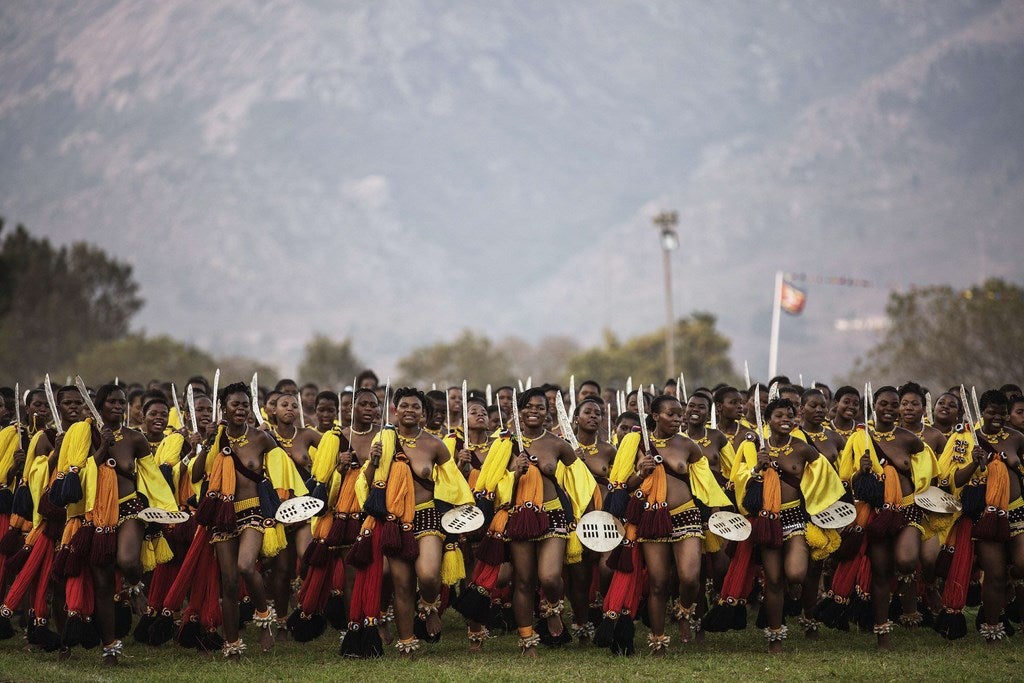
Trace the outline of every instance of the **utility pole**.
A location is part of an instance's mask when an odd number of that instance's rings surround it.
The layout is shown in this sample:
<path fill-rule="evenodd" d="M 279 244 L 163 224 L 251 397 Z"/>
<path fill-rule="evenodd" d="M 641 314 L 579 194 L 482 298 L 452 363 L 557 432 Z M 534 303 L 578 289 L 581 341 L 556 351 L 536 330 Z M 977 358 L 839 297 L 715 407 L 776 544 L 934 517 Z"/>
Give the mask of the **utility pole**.
<path fill-rule="evenodd" d="M 665 378 L 676 377 L 675 351 L 674 346 L 675 319 L 672 295 L 670 254 L 679 246 L 678 236 L 675 229 L 678 222 L 678 213 L 674 211 L 664 211 L 653 217 L 653 222 L 660 231 L 660 243 L 662 248 L 666 313 L 666 369 Z"/>

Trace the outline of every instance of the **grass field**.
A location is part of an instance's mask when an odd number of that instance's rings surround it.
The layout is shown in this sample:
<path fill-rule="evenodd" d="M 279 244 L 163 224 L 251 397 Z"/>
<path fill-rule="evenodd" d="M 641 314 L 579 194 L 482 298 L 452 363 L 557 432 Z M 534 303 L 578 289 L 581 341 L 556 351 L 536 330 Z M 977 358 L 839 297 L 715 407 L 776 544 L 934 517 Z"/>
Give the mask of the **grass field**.
<path fill-rule="evenodd" d="M 160 648 L 145 647 L 126 640 L 126 653 L 117 669 L 102 666 L 98 650 L 76 650 L 68 661 L 58 661 L 56 655 L 29 651 L 21 636 L 0 643 L 0 681 L 123 681 L 154 683 L 165 681 L 298 681 L 337 680 L 386 681 L 597 681 L 610 680 L 783 681 L 858 680 L 883 681 L 1018 680 L 1024 664 L 1019 635 L 992 647 L 984 644 L 975 632 L 957 642 L 946 642 L 929 629 L 899 630 L 894 633 L 895 651 L 882 653 L 875 651 L 873 635 L 824 630 L 818 642 L 805 641 L 792 618 L 792 634 L 782 655 L 768 655 L 759 630 L 708 635 L 705 643 L 682 645 L 675 639 L 666 658 L 654 659 L 642 649 L 646 643 L 646 630 L 637 626 L 638 655 L 628 658 L 614 657 L 605 650 L 573 645 L 554 650 L 542 648 L 538 659 L 532 662 L 518 655 L 515 636 L 504 636 L 488 640 L 483 654 L 468 654 L 463 626 L 451 611 L 445 617 L 445 635 L 440 644 L 425 647 L 413 662 L 402 661 L 390 650 L 383 659 L 370 661 L 342 660 L 337 654 L 337 635 L 329 632 L 313 643 L 281 642 L 271 653 L 258 653 L 252 627 L 245 636 L 252 649 L 239 664 L 228 664 L 219 656 L 203 656 L 170 644 Z"/>

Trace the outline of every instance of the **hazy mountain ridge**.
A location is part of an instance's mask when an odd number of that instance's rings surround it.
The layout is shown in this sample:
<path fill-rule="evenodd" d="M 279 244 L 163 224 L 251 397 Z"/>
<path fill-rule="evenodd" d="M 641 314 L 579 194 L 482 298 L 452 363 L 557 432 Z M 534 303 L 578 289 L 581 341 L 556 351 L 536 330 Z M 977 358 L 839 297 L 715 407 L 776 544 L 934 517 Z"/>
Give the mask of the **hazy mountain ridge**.
<path fill-rule="evenodd" d="M 1020 137 L 1014 113 L 978 126 L 960 146 L 940 138 L 961 119 L 921 116 L 931 96 L 941 104 L 957 96 L 938 87 L 946 73 L 971 82 L 978 68 L 1003 75 L 992 93 L 1007 97 L 1024 36 L 1018 4 L 982 2 L 954 6 L 898 3 L 771 4 L 421 3 L 201 3 L 157 5 L 122 1 L 61 7 L 32 4 L 1 10 L 0 70 L 18 76 L 0 84 L 0 153 L 18 162 L 0 169 L 0 212 L 58 239 L 87 238 L 134 262 L 148 303 L 139 321 L 152 332 L 168 332 L 231 352 L 265 348 L 286 368 L 313 330 L 356 337 L 356 352 L 383 367 L 416 343 L 451 337 L 462 327 L 533 337 L 567 332 L 591 343 L 604 325 L 627 336 L 662 324 L 660 259 L 647 215 L 657 204 L 679 208 L 689 252 L 676 255 L 677 311 L 705 308 L 719 315 L 741 358 L 763 359 L 771 272 L 776 268 L 847 274 L 897 282 L 941 280 L 936 269 L 964 220 L 984 214 L 992 231 L 1012 240 L 1020 207 Z M 842 307 L 810 308 L 800 324 L 783 327 L 795 358 L 829 339 L 832 317 L 880 311 L 884 290 L 850 291 Z M 966 177 L 954 165 L 978 165 L 978 141 L 989 144 L 993 128 L 1010 132 L 1005 161 Z M 994 242 L 982 250 L 990 274 L 1020 273 Z M 857 349 L 841 350 L 813 371 L 822 373 Z M 687 239 L 688 225 L 703 228 L 700 240 Z M 767 237 L 782 232 L 782 247 Z"/>

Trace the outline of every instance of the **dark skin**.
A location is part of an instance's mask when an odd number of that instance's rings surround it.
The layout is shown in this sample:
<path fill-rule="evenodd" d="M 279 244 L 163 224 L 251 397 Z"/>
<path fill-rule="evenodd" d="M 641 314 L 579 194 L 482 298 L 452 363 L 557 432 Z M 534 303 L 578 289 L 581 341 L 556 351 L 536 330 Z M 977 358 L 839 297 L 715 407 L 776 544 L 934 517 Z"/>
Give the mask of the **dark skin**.
<path fill-rule="evenodd" d="M 998 624 L 1009 595 L 1008 577 L 1011 563 L 1016 572 L 1024 571 L 1024 535 L 1020 535 L 1005 543 L 986 541 L 977 541 L 975 547 L 980 567 L 985 573 L 985 579 L 982 584 L 982 604 L 981 611 L 984 624 Z M 1009 471 L 1009 500 L 1012 501 L 1021 496 L 1021 484 L 1019 474 L 1024 453 L 1024 435 L 1006 425 L 1008 414 L 1006 406 L 991 404 L 981 410 L 981 437 L 990 443 L 995 452 L 1005 454 L 1005 463 Z M 976 445 L 972 452 L 972 461 L 956 473 L 957 484 L 965 483 L 980 470 L 987 466 L 991 457 L 982 447 Z"/>
<path fill-rule="evenodd" d="M 564 596 L 564 583 L 562 577 L 566 540 L 562 538 L 550 538 L 540 541 L 519 541 L 510 543 L 514 578 L 513 610 L 518 627 L 532 626 L 535 600 L 539 586 L 550 602 L 556 602 Z M 544 475 L 544 501 L 556 498 L 554 486 L 547 477 L 554 477 L 558 461 L 568 466 L 575 462 L 577 456 L 566 442 L 547 432 L 544 426 L 548 417 L 547 399 L 541 396 L 532 396 L 519 412 L 522 436 L 533 441 L 531 445 L 512 459 L 510 467 L 517 481 L 529 468 L 532 456 L 536 465 Z M 553 637 L 559 635 L 564 628 L 559 614 L 548 617 L 548 626 Z M 528 648 L 524 655 L 536 656 L 535 648 Z"/>
<path fill-rule="evenodd" d="M 149 443 L 140 432 L 122 428 L 122 421 L 127 409 L 127 400 L 123 391 L 115 390 L 108 395 L 102 405 L 96 406 L 105 425 L 99 431 L 100 445 L 93 456 L 98 466 L 102 466 L 110 458 L 116 462 L 118 494 L 119 499 L 136 492 L 135 472 L 137 459 L 151 455 Z M 137 519 L 130 519 L 121 524 L 117 533 L 117 549 L 116 568 L 120 570 L 127 584 L 134 585 L 142 580 L 141 548 L 144 537 L 144 525 Z M 115 566 L 92 566 L 95 597 L 95 613 L 104 645 L 114 641 L 114 608 Z M 115 432 L 120 436 L 119 441 L 115 436 Z"/>
<path fill-rule="evenodd" d="M 855 429 L 860 400 L 856 394 L 852 394 L 846 393 L 835 404 L 835 415 L 832 419 L 832 425 L 837 431 L 851 432 Z"/>
<path fill-rule="evenodd" d="M 339 451 L 336 464 L 336 471 L 343 476 L 353 468 L 360 468 L 370 457 L 372 440 L 380 430 L 380 426 L 373 424 L 380 412 L 377 396 L 371 392 L 359 392 L 356 396 L 355 410 L 350 412 L 353 421 L 352 425 L 343 429 L 342 434 L 350 442 L 349 450 Z M 347 564 L 345 573 L 346 587 L 343 597 L 345 604 L 345 613 L 348 614 L 348 601 L 353 589 L 356 572 L 355 568 Z M 381 636 L 386 637 L 386 630 Z"/>
<path fill-rule="evenodd" d="M 933 426 L 945 435 L 950 434 L 960 418 L 960 402 L 958 398 L 952 394 L 948 393 L 944 393 L 938 397 L 933 408 Z"/>
<path fill-rule="evenodd" d="M 685 416 L 687 428 L 686 433 L 697 445 L 708 461 L 712 471 L 722 488 L 731 485 L 729 478 L 732 472 L 723 472 L 720 453 L 730 442 L 729 437 L 721 431 L 706 426 L 710 416 L 710 404 L 706 397 L 696 393 L 688 401 L 685 410 Z M 716 586 L 720 587 L 728 570 L 729 558 L 724 548 L 709 556 L 712 577 Z M 722 403 L 729 402 L 733 415 L 742 414 L 742 398 L 738 392 L 731 392 Z M 747 432 L 733 419 L 733 427 L 737 434 Z M 706 606 L 703 592 L 698 597 L 702 614 Z M 702 574 L 705 568 L 702 564 Z M 700 443 L 707 440 L 706 444 Z"/>
<path fill-rule="evenodd" d="M 308 449 L 319 445 L 322 434 L 313 429 L 300 427 L 295 423 L 300 411 L 298 399 L 293 395 L 285 394 L 278 397 L 276 414 L 277 424 L 272 431 L 281 443 L 282 447 L 302 473 L 308 473 L 313 464 Z M 302 558 L 311 540 L 311 526 L 303 522 L 286 527 L 288 542 L 287 547 L 272 559 L 271 582 L 277 614 L 286 614 L 291 593 L 290 581 L 294 577 L 296 561 Z M 281 630 L 278 635 L 279 639 L 285 637 L 286 631 Z"/>
<path fill-rule="evenodd" d="M 741 443 L 747 439 L 747 434 L 754 433 L 738 422 L 743 417 L 746 402 L 742 394 L 738 391 L 732 391 L 722 397 L 722 402 L 716 405 L 716 412 L 718 420 L 718 428 L 730 441 L 734 449 L 738 449 Z"/>
<path fill-rule="evenodd" d="M 256 568 L 264 537 L 257 529 L 245 528 L 238 537 L 216 543 L 214 547 L 221 573 L 221 588 L 224 638 L 228 642 L 238 641 L 239 579 L 244 580 L 256 610 L 262 613 L 268 608 L 263 578 Z M 241 463 L 254 472 L 262 472 L 266 454 L 278 446 L 268 432 L 252 428 L 248 423 L 252 411 L 248 393 L 238 392 L 224 396 L 222 412 L 226 425 L 226 437 L 233 438 L 247 437 L 248 443 L 232 446 Z M 235 501 L 257 497 L 256 484 L 243 476 L 237 476 Z M 198 457 L 194 467 L 194 478 L 203 476 L 208 453 L 204 451 Z M 260 641 L 263 650 L 270 648 L 274 641 L 269 629 L 261 629 Z"/>
<path fill-rule="evenodd" d="M 277 437 L 283 440 L 282 446 L 298 467 L 301 472 L 309 472 L 312 465 L 312 460 L 309 452 L 310 448 L 319 445 L 322 434 L 308 427 L 299 427 L 296 423 L 299 413 L 298 399 L 292 395 L 282 395 L 278 398 L 276 411 L 277 423 L 274 432 Z"/>
<path fill-rule="evenodd" d="M 581 446 L 595 446 L 598 452 L 591 454 L 580 449 L 577 453 L 598 482 L 599 487 L 606 485 L 616 450 L 608 443 L 600 440 L 599 431 L 604 421 L 604 414 L 600 405 L 592 402 L 580 404 L 577 416 L 574 420 L 576 438 Z M 601 557 L 584 549 L 583 561 L 567 567 L 569 575 L 569 600 L 572 607 L 574 621 L 577 626 L 586 625 L 588 618 L 588 594 L 595 564 L 601 574 L 603 593 L 612 576 L 604 561 L 607 554 Z M 587 511 L 592 509 L 592 502 Z"/>
<path fill-rule="evenodd" d="M 339 411 L 335 403 L 326 399 L 320 399 L 316 404 L 314 413 L 316 428 L 321 434 L 333 428 L 335 419 L 338 417 Z M 351 409 L 351 402 L 349 399 L 349 409 Z"/>
<path fill-rule="evenodd" d="M 702 540 L 698 538 L 687 538 L 672 543 L 646 542 L 641 545 L 648 573 L 650 591 L 648 605 L 651 634 L 664 635 L 667 603 L 674 591 L 672 584 L 673 578 L 677 580 L 679 597 L 683 605 L 687 607 L 697 602 L 701 569 Z M 684 410 L 677 400 L 671 399 L 661 403 L 657 412 L 651 414 L 656 426 L 651 433 L 651 439 L 666 440 L 665 445 L 657 448 L 666 471 L 686 475 L 691 464 L 699 461 L 704 455 L 700 448 L 692 439 L 682 436 L 678 432 L 684 420 Z M 673 476 L 668 476 L 666 490 L 666 501 L 669 511 L 692 500 L 692 493 L 687 483 Z M 639 476 L 644 479 L 654 471 L 658 463 L 649 451 L 640 460 Z M 692 636 L 688 622 L 681 619 L 679 626 L 681 639 L 686 643 Z M 674 578 L 672 568 L 674 560 L 676 570 Z"/>
<path fill-rule="evenodd" d="M 900 399 L 900 426 L 915 433 L 937 454 L 941 454 L 946 444 L 946 437 L 940 430 L 923 422 L 924 410 L 924 399 L 916 393 L 906 393 Z"/>
<path fill-rule="evenodd" d="M 469 428 L 467 438 L 469 444 L 475 446 L 473 451 L 464 447 L 455 454 L 457 466 L 462 473 L 468 478 L 473 466 L 473 452 L 477 454 L 477 458 L 481 463 L 485 460 L 487 453 L 486 447 L 490 442 L 488 430 L 488 416 L 486 408 L 478 403 L 472 401 L 467 408 L 468 424 Z"/>
<path fill-rule="evenodd" d="M 785 541 L 782 548 L 760 548 L 765 578 L 765 602 L 768 626 L 774 630 L 782 626 L 785 592 L 787 583 L 800 591 L 807 576 L 810 554 L 804 535 L 796 535 Z M 770 434 L 763 447 L 758 451 L 756 470 L 763 473 L 770 465 L 798 480 L 802 477 L 806 465 L 821 457 L 817 451 L 800 440 L 792 437 L 791 433 L 795 425 L 795 414 L 789 408 L 778 407 L 766 419 Z M 799 499 L 800 491 L 781 480 L 781 500 L 783 504 Z M 771 642 L 768 649 L 774 652 L 781 651 L 781 642 Z M 771 447 L 792 449 L 790 453 L 773 451 Z"/>
<path fill-rule="evenodd" d="M 891 586 L 895 573 L 908 574 L 913 573 L 921 556 L 921 531 L 909 525 L 900 531 L 895 540 L 888 538 L 869 540 L 868 552 L 872 565 L 872 587 L 871 592 L 874 623 L 878 625 L 887 623 L 891 592 Z M 878 457 L 884 457 L 898 471 L 902 495 L 906 496 L 914 491 L 914 485 L 911 479 L 911 463 L 913 455 L 922 451 L 925 445 L 915 434 L 896 425 L 899 415 L 899 396 L 893 391 L 878 393 L 874 406 L 875 424 L 871 434 L 884 450 Z M 866 476 L 871 470 L 871 456 L 866 451 L 860 460 L 860 471 L 854 476 Z M 887 649 L 891 647 L 890 634 L 879 634 L 877 643 L 880 648 Z M 891 441 L 879 436 L 890 432 L 894 435 Z"/>
<path fill-rule="evenodd" d="M 67 391 L 61 394 L 61 398 L 57 402 L 57 410 L 61 418 L 62 425 L 65 429 L 83 417 L 84 402 L 77 391 Z M 55 469 L 59 458 L 59 447 L 63 440 L 63 434 L 57 435 L 52 446 L 48 435 L 45 431 L 38 441 L 34 457 L 48 455 L 48 466 L 51 476 Z M 50 582 L 53 593 L 52 600 L 54 605 L 63 605 L 65 601 L 65 580 L 52 577 Z M 62 632 L 66 623 L 67 615 L 66 610 L 54 609 L 54 615 L 55 625 L 58 632 Z M 12 467 L 12 474 L 18 477 L 23 470 L 16 457 L 15 467 Z"/>
<path fill-rule="evenodd" d="M 708 445 L 697 444 L 703 454 L 707 459 L 712 470 L 717 476 L 720 483 L 724 483 L 725 477 L 721 471 L 720 451 L 729 443 L 729 439 L 719 430 L 706 427 L 707 423 L 710 418 L 710 403 L 704 395 L 695 394 L 688 400 L 685 409 L 686 435 L 695 442 L 705 439 L 711 440 Z"/>
<path fill-rule="evenodd" d="M 847 441 L 839 433 L 825 426 L 828 409 L 824 396 L 812 395 L 803 403 L 801 412 L 802 416 L 803 431 L 815 449 L 823 455 L 834 466 Z"/>
<path fill-rule="evenodd" d="M 443 550 L 443 539 L 432 534 L 418 538 L 419 556 L 413 565 L 396 556 L 388 558 L 394 588 L 395 621 L 399 638 L 405 640 L 413 637 L 413 623 L 416 607 L 415 594 L 418 581 L 421 599 L 428 604 L 436 600 L 440 591 L 440 573 Z M 409 461 L 410 468 L 418 477 L 428 480 L 432 478 L 434 466 L 446 463 L 451 457 L 443 442 L 424 431 L 420 426 L 425 414 L 421 400 L 415 395 L 402 397 L 395 406 L 396 428 L 400 436 L 415 439 L 413 445 L 403 444 L 402 449 Z M 365 471 L 367 482 L 371 484 L 381 455 L 381 442 L 375 442 L 371 449 L 370 461 Z M 413 479 L 417 504 L 432 500 L 434 492 Z M 427 617 L 427 632 L 431 634 L 441 633 L 441 620 L 437 611 Z"/>

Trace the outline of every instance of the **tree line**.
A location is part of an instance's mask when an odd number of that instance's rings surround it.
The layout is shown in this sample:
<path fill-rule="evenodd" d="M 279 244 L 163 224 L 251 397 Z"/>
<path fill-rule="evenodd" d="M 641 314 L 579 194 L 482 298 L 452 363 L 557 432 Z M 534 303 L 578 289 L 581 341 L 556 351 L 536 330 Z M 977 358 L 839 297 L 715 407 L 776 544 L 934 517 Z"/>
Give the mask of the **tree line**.
<path fill-rule="evenodd" d="M 0 384 L 42 378 L 48 371 L 58 383 L 67 375 L 81 374 L 94 383 L 120 376 L 142 381 L 155 378 L 183 383 L 188 376 L 220 367 L 227 377 L 244 377 L 258 370 L 263 384 L 280 379 L 278 370 L 255 358 L 217 357 L 191 344 L 164 335 L 150 336 L 132 330 L 132 320 L 144 305 L 132 266 L 83 241 L 57 247 L 47 239 L 34 236 L 21 224 L 9 231 L 0 217 Z M 886 311 L 891 323 L 883 340 L 852 364 L 851 376 L 894 381 L 913 379 L 939 389 L 961 381 L 989 387 L 1024 378 L 1024 357 L 1016 349 L 1024 331 L 1024 289 L 1001 279 L 991 279 L 966 291 L 943 285 L 890 294 Z M 551 336 L 534 343 L 512 336 L 497 341 L 466 328 L 451 340 L 417 346 L 397 361 L 398 383 L 421 386 L 466 380 L 475 385 L 512 383 L 533 376 L 538 383 L 575 375 L 578 380 L 593 379 L 604 385 L 623 386 L 628 376 L 647 381 L 662 378 L 665 328 L 624 339 L 607 329 L 600 344 L 586 349 L 569 337 Z M 698 311 L 675 322 L 676 358 L 688 384 L 741 383 L 729 355 L 732 341 L 718 329 L 715 315 Z M 318 331 L 305 346 L 296 379 L 340 390 L 366 365 L 357 354 L 351 337 L 337 338 Z"/>

